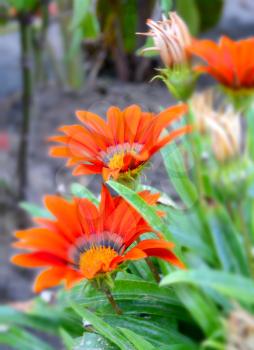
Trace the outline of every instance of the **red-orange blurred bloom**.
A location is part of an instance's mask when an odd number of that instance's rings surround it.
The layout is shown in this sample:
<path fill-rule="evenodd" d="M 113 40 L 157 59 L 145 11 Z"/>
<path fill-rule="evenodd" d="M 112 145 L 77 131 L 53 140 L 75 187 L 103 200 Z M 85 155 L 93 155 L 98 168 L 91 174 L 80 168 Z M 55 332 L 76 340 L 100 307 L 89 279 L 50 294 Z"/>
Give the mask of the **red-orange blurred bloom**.
<path fill-rule="evenodd" d="M 116 107 L 109 108 L 107 115 L 107 122 L 97 115 L 87 111 L 76 111 L 77 117 L 84 125 L 78 125 L 62 126 L 59 130 L 65 133 L 65 136 L 55 136 L 50 138 L 51 141 L 62 143 L 63 146 L 52 147 L 50 152 L 51 156 L 68 158 L 67 166 L 76 166 L 72 175 L 95 174 L 102 174 L 105 181 L 112 177 L 116 179 L 120 176 L 127 174 L 132 176 L 138 173 L 142 166 L 149 160 L 152 155 L 165 145 L 177 137 L 190 131 L 190 126 L 185 126 L 173 131 L 161 139 L 160 136 L 163 129 L 182 116 L 187 110 L 186 105 L 181 104 L 167 109 L 157 115 L 150 113 L 142 112 L 139 106 L 135 105 L 130 106 L 122 111 Z"/>
<path fill-rule="evenodd" d="M 206 72 L 215 78 L 218 82 L 227 87 L 234 90 L 254 88 L 254 61 L 253 57 L 254 53 L 254 38 L 250 38 L 234 41 L 224 36 L 222 36 L 218 44 L 210 40 L 197 40 L 189 47 L 189 51 L 203 59 L 208 64 L 197 66 L 195 69 L 200 72 Z"/>
<path fill-rule="evenodd" d="M 34 219 L 39 227 L 24 230 L 15 232 L 19 241 L 13 244 L 16 248 L 28 250 L 28 252 L 14 256 L 11 262 L 24 267 L 46 267 L 38 276 L 35 282 L 34 290 L 38 292 L 44 289 L 58 285 L 61 281 L 65 281 L 67 288 L 83 279 L 91 279 L 105 273 L 113 271 L 122 263 L 128 260 L 136 260 L 152 256 L 161 258 L 179 267 L 184 266 L 172 251 L 173 243 L 165 241 L 159 234 L 159 239 L 146 239 L 129 248 L 144 232 L 154 232 L 141 216 L 121 197 L 112 197 L 104 185 L 101 194 L 101 201 L 98 208 L 87 199 L 74 198 L 71 203 L 61 197 L 51 195 L 45 197 L 45 205 L 57 220 L 41 218 Z M 158 194 L 152 194 L 148 191 L 144 191 L 139 194 L 148 204 L 154 205 L 158 198 Z"/>

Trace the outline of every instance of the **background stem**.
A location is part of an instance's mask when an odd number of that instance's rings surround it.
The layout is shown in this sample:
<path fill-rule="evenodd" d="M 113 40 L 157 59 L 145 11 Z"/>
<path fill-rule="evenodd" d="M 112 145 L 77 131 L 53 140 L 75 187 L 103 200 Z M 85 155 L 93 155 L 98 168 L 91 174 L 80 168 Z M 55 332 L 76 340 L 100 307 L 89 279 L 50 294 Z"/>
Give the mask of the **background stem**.
<path fill-rule="evenodd" d="M 32 97 L 32 72 L 30 50 L 30 30 L 29 21 L 25 18 L 21 18 L 19 23 L 20 25 L 20 32 L 21 54 L 22 85 L 22 121 L 20 135 L 20 141 L 18 153 L 17 173 L 18 175 L 18 199 L 21 200 L 25 199 L 28 177 L 27 165 L 28 151 L 29 125 L 30 126 L 31 103 Z"/>
<path fill-rule="evenodd" d="M 43 85 L 45 83 L 46 77 L 45 71 L 44 68 L 44 59 L 46 50 L 47 30 L 48 32 L 49 22 L 49 16 L 48 3 L 49 2 L 45 1 L 41 3 L 41 13 L 42 23 L 40 31 L 35 35 L 34 44 L 35 61 L 36 65 L 35 70 L 35 83 Z"/>

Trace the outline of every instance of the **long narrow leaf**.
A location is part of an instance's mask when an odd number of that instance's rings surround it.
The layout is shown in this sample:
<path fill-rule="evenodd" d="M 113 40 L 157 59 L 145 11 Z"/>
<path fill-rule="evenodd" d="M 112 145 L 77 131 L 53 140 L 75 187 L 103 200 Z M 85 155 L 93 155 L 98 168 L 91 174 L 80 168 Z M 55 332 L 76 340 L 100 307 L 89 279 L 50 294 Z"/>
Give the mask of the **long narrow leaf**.
<path fill-rule="evenodd" d="M 162 233 L 170 240 L 174 241 L 174 238 L 168 228 L 161 219 L 156 212 L 156 209 L 149 205 L 136 193 L 125 186 L 117 182 L 110 180 L 107 184 L 130 203 L 144 218 L 150 225 L 153 228 Z"/>
<path fill-rule="evenodd" d="M 126 328 L 121 327 L 120 330 L 130 341 L 135 347 L 138 350 L 155 350 L 155 347 L 147 341 L 142 337 L 134 332 Z"/>
<path fill-rule="evenodd" d="M 0 344 L 8 345 L 14 349 L 21 350 L 55 350 L 51 346 L 47 344 L 38 338 L 34 336 L 27 331 L 21 328 L 15 327 L 7 327 L 6 330 L 7 331 L 1 330 L 0 335 Z"/>
<path fill-rule="evenodd" d="M 95 204 L 96 205 L 100 204 L 99 203 L 98 199 L 94 196 L 95 195 L 84 186 L 78 183 L 72 183 L 71 186 L 71 191 L 72 195 L 73 195 L 79 198 L 85 198 L 89 200 Z"/>
<path fill-rule="evenodd" d="M 223 269 L 229 272 L 233 272 L 243 274 L 246 276 L 249 276 L 249 272 L 245 253 L 243 248 L 243 244 L 240 238 L 240 235 L 237 231 L 232 221 L 224 207 L 218 205 L 214 208 L 211 208 L 208 214 L 210 219 L 211 227 L 211 231 L 214 237 L 214 240 L 217 251 L 217 255 L 219 256 Z"/>
<path fill-rule="evenodd" d="M 204 287 L 209 287 L 214 289 L 224 295 L 231 298 L 247 303 L 254 304 L 254 281 L 243 276 L 225 272 L 221 271 L 205 269 L 198 270 L 193 270 L 179 271 L 173 272 L 169 275 L 163 278 L 161 282 L 161 286 L 183 283 L 191 284 L 191 285 L 203 288 Z"/>
<path fill-rule="evenodd" d="M 94 333 L 89 333 L 85 332 L 82 337 L 77 338 L 75 341 L 74 346 L 71 350 L 117 350 L 120 348 L 109 342 L 102 336 L 98 334 Z"/>
<path fill-rule="evenodd" d="M 74 310 L 78 314 L 82 317 L 84 321 L 89 323 L 102 335 L 111 342 L 118 346 L 121 350 L 134 350 L 134 348 L 122 334 L 114 328 L 97 316 L 89 311 L 85 309 L 81 306 L 71 301 L 71 305 Z"/>

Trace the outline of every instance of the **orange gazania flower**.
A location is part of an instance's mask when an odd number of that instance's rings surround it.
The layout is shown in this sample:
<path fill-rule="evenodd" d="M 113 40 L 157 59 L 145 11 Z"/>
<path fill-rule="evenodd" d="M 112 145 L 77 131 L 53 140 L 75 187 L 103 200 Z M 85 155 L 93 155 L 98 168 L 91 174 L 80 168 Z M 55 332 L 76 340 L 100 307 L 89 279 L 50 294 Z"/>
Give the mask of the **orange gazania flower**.
<path fill-rule="evenodd" d="M 50 138 L 51 141 L 62 143 L 64 146 L 55 146 L 51 148 L 50 155 L 56 157 L 63 157 L 68 158 L 67 166 L 74 166 L 73 175 L 96 174 L 101 174 L 106 182 L 112 176 L 115 180 L 120 176 L 127 174 L 133 176 L 137 174 L 141 168 L 151 157 L 155 153 L 165 145 L 177 137 L 190 131 L 190 126 L 184 126 L 174 131 L 162 138 L 159 138 L 163 129 L 182 116 L 187 110 L 187 106 L 182 104 L 167 109 L 157 115 L 150 113 L 142 112 L 139 106 L 135 105 L 130 106 L 122 111 L 116 107 L 109 108 L 107 115 L 107 122 L 97 115 L 87 111 L 77 111 L 76 116 L 84 125 L 76 125 L 62 126 L 59 130 L 64 132 L 65 136 L 55 136 Z"/>
<path fill-rule="evenodd" d="M 124 199 L 118 196 L 113 198 L 103 185 L 101 196 L 101 201 L 98 208 L 87 199 L 74 198 L 71 203 L 61 197 L 50 195 L 45 197 L 45 206 L 54 215 L 55 220 L 39 218 L 34 221 L 41 226 L 15 232 L 19 241 L 13 244 L 16 248 L 28 250 L 28 252 L 14 256 L 11 261 L 18 265 L 31 268 L 42 267 L 46 268 L 37 277 L 34 287 L 35 292 L 58 285 L 61 281 L 65 281 L 67 288 L 83 279 L 91 279 L 113 271 L 122 263 L 129 260 L 136 260 L 152 256 L 161 258 L 179 267 L 184 266 L 172 251 L 174 244 L 166 241 L 158 234 L 159 238 L 142 240 L 133 247 L 133 243 L 143 234 L 147 232 L 153 232 L 152 228 L 143 219 Z M 144 191 L 139 194 L 148 204 L 154 205 L 158 198 L 159 194 L 152 194 L 148 191 Z"/>
<path fill-rule="evenodd" d="M 222 36 L 218 44 L 211 40 L 197 40 L 189 47 L 189 51 L 193 54 L 198 56 L 204 60 L 207 64 L 198 66 L 195 69 L 200 72 L 205 72 L 209 74 L 224 86 L 234 90 L 254 88 L 254 62 L 253 58 L 254 52 L 254 37 L 240 40 L 238 41 L 234 41 L 227 37 Z"/>

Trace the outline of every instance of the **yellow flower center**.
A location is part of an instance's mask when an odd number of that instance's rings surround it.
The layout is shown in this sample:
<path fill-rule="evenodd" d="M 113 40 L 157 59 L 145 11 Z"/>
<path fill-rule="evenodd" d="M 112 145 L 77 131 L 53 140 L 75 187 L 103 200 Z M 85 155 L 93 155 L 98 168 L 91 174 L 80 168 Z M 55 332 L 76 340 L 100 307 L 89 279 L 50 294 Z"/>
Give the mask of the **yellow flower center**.
<path fill-rule="evenodd" d="M 118 169 L 123 167 L 124 163 L 124 157 L 125 153 L 123 152 L 119 153 L 116 153 L 111 157 L 109 161 L 108 166 L 111 169 Z"/>
<path fill-rule="evenodd" d="M 101 246 L 99 247 L 93 247 L 88 250 L 81 255 L 79 263 L 80 269 L 83 274 L 85 278 L 90 279 L 94 278 L 96 274 L 100 273 L 107 272 L 109 271 L 109 267 L 112 260 L 112 259 L 118 255 L 116 251 L 109 247 L 105 247 Z"/>
<path fill-rule="evenodd" d="M 124 167 L 124 159 L 125 155 L 134 153 L 139 154 L 142 150 L 144 145 L 136 142 L 132 144 L 125 142 L 125 143 L 112 146 L 110 146 L 105 150 L 100 152 L 98 156 L 100 160 L 102 160 L 108 168 L 112 170 L 121 169 Z"/>

